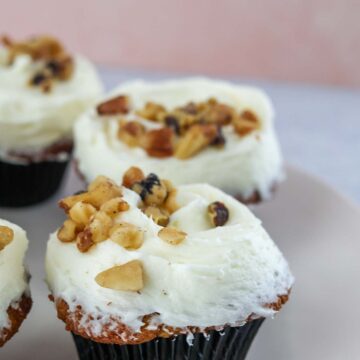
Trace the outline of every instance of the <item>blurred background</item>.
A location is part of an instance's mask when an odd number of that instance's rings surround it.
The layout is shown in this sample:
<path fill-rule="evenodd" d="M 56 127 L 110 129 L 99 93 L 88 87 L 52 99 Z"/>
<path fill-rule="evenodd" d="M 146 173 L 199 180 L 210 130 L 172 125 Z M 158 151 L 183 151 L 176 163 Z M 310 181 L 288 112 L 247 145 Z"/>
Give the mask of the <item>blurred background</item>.
<path fill-rule="evenodd" d="M 7 1 L 1 0 L 0 30 L 16 37 L 23 37 L 30 34 L 49 33 L 58 36 L 73 50 L 84 53 L 99 64 L 134 69 L 199 73 L 220 76 L 237 76 L 245 78 L 350 86 L 360 86 L 360 23 L 359 19 L 360 1 L 354 0 L 226 0 L 222 1 L 210 0 L 154 0 L 148 1 L 126 0 L 35 0 L 29 1 L 17 0 Z"/>

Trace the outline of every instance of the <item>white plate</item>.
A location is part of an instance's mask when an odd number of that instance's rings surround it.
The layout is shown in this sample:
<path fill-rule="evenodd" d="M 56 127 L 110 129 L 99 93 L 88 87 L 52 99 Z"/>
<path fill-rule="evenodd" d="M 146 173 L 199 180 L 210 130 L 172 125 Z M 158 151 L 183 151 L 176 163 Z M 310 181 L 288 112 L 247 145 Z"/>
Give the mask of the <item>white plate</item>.
<path fill-rule="evenodd" d="M 313 177 L 291 167 L 288 170 L 288 179 L 280 188 L 274 200 L 255 209 L 257 215 L 264 221 L 264 225 L 286 256 L 296 277 L 296 281 L 290 301 L 275 319 L 266 321 L 260 331 L 249 354 L 249 360 L 275 359 L 280 360 L 360 359 L 360 346 L 358 324 L 360 317 L 360 288 L 359 284 L 360 268 L 360 209 L 335 191 Z M 34 302 L 33 309 L 17 335 L 0 350 L 0 360 L 18 360 L 31 357 L 38 360 L 48 359 L 59 360 L 77 358 L 70 334 L 65 333 L 63 323 L 56 318 L 53 306 L 47 299 L 48 292 L 44 281 L 43 260 L 48 234 L 59 225 L 63 217 L 62 213 L 54 203 L 60 194 L 41 205 L 25 209 L 15 210 L 0 209 L 0 216 L 16 223 L 27 229 L 31 243 L 29 251 L 28 262 L 33 278 L 31 284 Z M 82 187 L 72 172 L 68 184 L 62 193 L 71 194 Z"/>

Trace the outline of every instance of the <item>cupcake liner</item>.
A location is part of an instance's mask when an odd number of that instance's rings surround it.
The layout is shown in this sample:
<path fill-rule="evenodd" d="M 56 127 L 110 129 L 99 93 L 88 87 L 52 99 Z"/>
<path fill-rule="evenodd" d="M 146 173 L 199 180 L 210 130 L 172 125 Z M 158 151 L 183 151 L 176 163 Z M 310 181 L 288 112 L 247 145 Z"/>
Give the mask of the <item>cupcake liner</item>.
<path fill-rule="evenodd" d="M 191 360 L 244 360 L 252 342 L 256 334 L 264 319 L 257 319 L 251 321 L 240 327 L 228 327 L 221 331 L 213 330 L 206 334 L 200 333 L 194 334 L 192 341 L 187 335 L 179 335 L 172 338 L 159 338 L 137 345 L 118 345 L 98 343 L 75 334 L 73 336 L 77 349 L 80 360 L 180 360 L 184 359 Z"/>
<path fill-rule="evenodd" d="M 48 161 L 34 162 L 26 164 L 19 164 L 7 162 L 0 160 L 0 206 L 17 207 L 31 205 L 42 201 L 54 194 L 60 185 L 69 161 Z"/>

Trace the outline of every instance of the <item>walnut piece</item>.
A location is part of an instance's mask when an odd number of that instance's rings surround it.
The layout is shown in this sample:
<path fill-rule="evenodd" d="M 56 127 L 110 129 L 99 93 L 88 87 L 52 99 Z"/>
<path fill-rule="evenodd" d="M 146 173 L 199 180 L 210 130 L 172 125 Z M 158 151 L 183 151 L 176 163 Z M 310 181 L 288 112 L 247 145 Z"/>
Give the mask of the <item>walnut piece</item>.
<path fill-rule="evenodd" d="M 222 202 L 216 201 L 208 205 L 208 214 L 210 221 L 213 226 L 223 226 L 228 221 L 229 217 L 229 211 L 225 205 Z"/>
<path fill-rule="evenodd" d="M 116 197 L 116 198 L 111 199 L 106 202 L 102 205 L 101 204 L 100 211 L 104 212 L 111 217 L 115 217 L 117 215 L 121 212 L 123 212 L 129 210 L 129 204 L 124 200 L 120 197 Z"/>
<path fill-rule="evenodd" d="M 174 155 L 179 159 L 187 159 L 193 156 L 199 152 L 212 143 L 218 134 L 218 130 L 215 124 L 198 124 L 192 126 L 180 140 L 177 147 Z"/>
<path fill-rule="evenodd" d="M 134 147 L 139 146 L 143 135 L 145 134 L 145 127 L 140 123 L 136 121 L 131 121 L 123 123 L 120 122 L 119 127 L 118 134 L 117 134 L 119 139 L 126 144 L 131 147 Z"/>
<path fill-rule="evenodd" d="M 92 242 L 97 243 L 101 242 L 109 238 L 109 232 L 113 224 L 111 217 L 104 212 L 102 211 L 98 211 L 93 217 L 89 224 L 85 230 L 89 230 Z"/>
<path fill-rule="evenodd" d="M 85 203 L 81 201 L 75 204 L 69 211 L 69 215 L 70 219 L 74 221 L 77 226 L 77 227 L 82 229 L 89 223 L 90 219 L 96 212 L 96 208 L 90 204 Z"/>
<path fill-rule="evenodd" d="M 166 112 L 166 108 L 161 105 L 157 104 L 153 102 L 147 102 L 144 107 L 136 112 L 137 115 L 151 121 L 161 121 Z"/>
<path fill-rule="evenodd" d="M 139 194 L 142 199 L 146 205 L 160 205 L 164 202 L 166 198 L 168 193 L 167 191 L 166 184 L 159 179 L 157 175 L 150 173 L 146 178 L 139 182 L 134 183 L 131 188 L 134 191 Z"/>
<path fill-rule="evenodd" d="M 58 231 L 57 234 L 58 239 L 63 242 L 71 242 L 75 240 L 79 231 L 78 232 L 77 224 L 76 222 L 70 219 L 66 219 L 62 226 Z"/>
<path fill-rule="evenodd" d="M 169 214 L 165 209 L 161 209 L 157 207 L 153 206 L 148 206 L 142 210 L 149 217 L 157 224 L 161 226 L 167 226 L 169 222 L 170 219 Z"/>
<path fill-rule="evenodd" d="M 119 266 L 115 266 L 100 273 L 96 276 L 95 280 L 99 286 L 110 289 L 114 290 L 129 291 L 140 291 L 144 287 L 143 272 L 142 263 L 138 260 L 133 260 L 129 262 Z"/>
<path fill-rule="evenodd" d="M 143 243 L 144 239 L 144 233 L 139 228 L 134 225 L 127 223 L 120 223 L 113 226 L 110 231 L 110 239 L 119 245 L 123 247 L 128 250 L 135 250 L 141 247 Z"/>
<path fill-rule="evenodd" d="M 116 97 L 115 97 L 104 102 L 99 104 L 96 109 L 97 109 L 97 113 L 100 115 L 109 115 L 126 114 L 129 112 L 130 104 L 128 96 L 120 95 Z"/>
<path fill-rule="evenodd" d="M 158 236 L 163 240 L 168 243 L 172 245 L 177 245 L 179 244 L 186 238 L 187 234 L 174 228 L 170 227 L 165 227 L 159 231 Z"/>
<path fill-rule="evenodd" d="M 160 158 L 168 157 L 173 155 L 175 138 L 175 134 L 173 130 L 168 127 L 163 128 L 151 130 L 145 133 L 142 139 L 142 146 L 149 156 Z"/>
<path fill-rule="evenodd" d="M 145 179 L 145 176 L 143 172 L 140 168 L 136 167 L 130 167 L 124 174 L 123 176 L 122 185 L 127 188 L 131 189 L 134 184 L 138 182 L 140 182 Z"/>
<path fill-rule="evenodd" d="M 10 227 L 6 226 L 0 226 L 0 251 L 2 250 L 13 241 L 14 237 L 14 232 Z"/>
<path fill-rule="evenodd" d="M 233 124 L 234 128 L 235 131 L 238 135 L 243 136 L 247 135 L 253 131 L 261 129 L 260 128 L 260 121 L 258 117 L 252 112 L 248 110 L 246 110 L 241 114 L 233 120 Z"/>
<path fill-rule="evenodd" d="M 77 247 L 80 252 L 87 252 L 94 244 L 93 240 L 92 239 L 92 234 L 89 228 L 86 228 L 86 229 L 78 234 L 76 239 L 76 243 Z"/>

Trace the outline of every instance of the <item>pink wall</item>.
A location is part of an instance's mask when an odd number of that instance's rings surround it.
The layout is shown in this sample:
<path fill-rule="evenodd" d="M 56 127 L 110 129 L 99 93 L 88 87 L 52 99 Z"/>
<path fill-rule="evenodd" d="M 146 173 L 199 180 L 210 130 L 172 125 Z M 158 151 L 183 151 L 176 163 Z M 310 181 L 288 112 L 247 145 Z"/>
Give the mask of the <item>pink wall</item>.
<path fill-rule="evenodd" d="M 0 30 L 15 36 L 47 32 L 61 37 L 71 49 L 85 53 L 98 63 L 135 68 L 184 71 L 284 80 L 349 85 L 360 85 L 360 1 L 356 0 L 178 0 L 61 0 L 0 0 Z"/>

